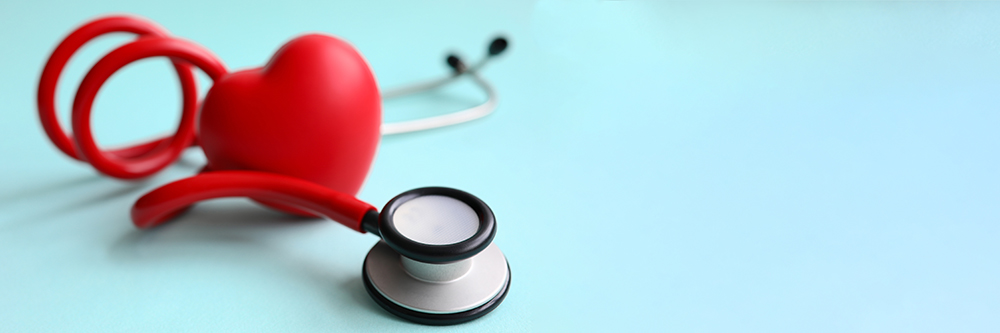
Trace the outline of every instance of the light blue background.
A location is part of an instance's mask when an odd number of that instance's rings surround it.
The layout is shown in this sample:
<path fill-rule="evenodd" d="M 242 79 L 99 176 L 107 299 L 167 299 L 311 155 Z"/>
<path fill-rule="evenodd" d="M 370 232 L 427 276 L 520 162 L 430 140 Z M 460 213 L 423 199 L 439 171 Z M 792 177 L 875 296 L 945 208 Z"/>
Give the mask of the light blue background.
<path fill-rule="evenodd" d="M 799 2 L 727 3 L 507 1 L 494 3 L 350 1 L 345 3 L 281 1 L 266 4 L 177 1 L 171 3 L 3 1 L 0 10 L 0 240 L 0 327 L 5 331 L 539 331 L 554 330 L 710 332 L 1000 332 L 1000 177 L 1000 158 L 1000 3 Z M 361 198 L 379 207 L 395 194 L 418 186 L 443 185 L 466 189 L 487 201 L 499 217 L 497 243 L 508 257 L 514 274 L 510 294 L 496 312 L 469 324 L 445 328 L 417 326 L 392 317 L 369 300 L 360 281 L 361 260 L 376 240 L 333 223 L 290 218 L 236 198 L 203 203 L 175 223 L 153 231 L 136 231 L 129 222 L 128 207 L 144 192 L 195 172 L 204 159 L 193 149 L 180 163 L 143 182 L 113 181 L 60 154 L 43 134 L 33 100 L 41 67 L 56 43 L 76 25 L 112 11 L 140 14 L 210 49 L 234 69 L 262 65 L 282 42 L 303 31 L 326 31 L 350 39 L 367 58 L 385 88 L 446 73 L 442 57 L 451 49 L 477 60 L 492 34 L 503 31 L 513 42 L 508 53 L 484 72 L 501 93 L 501 109 L 485 120 L 441 130 L 384 139 Z M 99 94 L 94 121 L 101 145 L 112 146 L 170 131 L 178 121 L 179 89 L 165 60 L 151 60 L 132 65 L 116 75 Z M 481 96 L 467 85 L 386 104 L 387 119 L 407 119 L 473 105 Z M 76 85 L 93 62 L 128 36 L 116 36 L 91 44 L 73 60 L 60 86 L 59 104 L 64 122 Z"/>

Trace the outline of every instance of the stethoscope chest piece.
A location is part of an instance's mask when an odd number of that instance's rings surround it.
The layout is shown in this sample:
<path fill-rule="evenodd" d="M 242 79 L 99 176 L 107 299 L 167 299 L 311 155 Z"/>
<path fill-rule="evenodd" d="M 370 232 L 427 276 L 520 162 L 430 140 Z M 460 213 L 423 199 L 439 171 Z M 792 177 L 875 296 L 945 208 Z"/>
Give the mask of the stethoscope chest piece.
<path fill-rule="evenodd" d="M 383 239 L 372 248 L 365 259 L 362 275 L 367 291 L 376 303 L 386 310 L 405 319 L 424 324 L 445 325 L 462 323 L 481 317 L 496 308 L 506 296 L 510 282 L 510 270 L 505 256 L 492 241 L 496 231 L 493 213 L 485 203 L 468 193 L 449 188 L 431 187 L 408 191 L 390 200 L 379 216 L 379 232 Z"/>
<path fill-rule="evenodd" d="M 376 303 L 388 311 L 396 315 L 418 323 L 437 325 L 457 324 L 475 319 L 488 313 L 498 306 L 506 295 L 510 280 L 509 271 L 506 260 L 497 246 L 492 245 L 475 257 L 466 260 L 472 261 L 464 275 L 451 281 L 441 282 L 425 280 L 410 273 L 403 263 L 404 259 L 384 242 L 379 242 L 371 250 L 365 260 L 363 271 L 365 287 Z"/>

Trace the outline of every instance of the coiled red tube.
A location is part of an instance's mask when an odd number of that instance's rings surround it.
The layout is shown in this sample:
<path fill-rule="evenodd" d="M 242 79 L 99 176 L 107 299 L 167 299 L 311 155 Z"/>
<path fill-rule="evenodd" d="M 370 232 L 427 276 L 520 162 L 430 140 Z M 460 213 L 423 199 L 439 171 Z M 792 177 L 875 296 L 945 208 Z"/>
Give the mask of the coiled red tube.
<path fill-rule="evenodd" d="M 192 65 L 197 66 L 215 81 L 227 73 L 225 65 L 207 49 L 191 42 L 171 37 L 165 29 L 147 20 L 126 16 L 112 16 L 91 21 L 75 30 L 58 45 L 46 63 L 40 79 L 37 98 L 39 115 L 45 132 L 57 148 L 72 158 L 92 164 L 99 172 L 112 177 L 124 179 L 135 179 L 149 176 L 175 161 L 183 150 L 195 142 L 195 119 L 198 108 L 197 87 Z M 181 121 L 174 135 L 124 148 L 102 152 L 94 140 L 90 126 L 90 114 L 94 98 L 105 81 L 115 72 L 133 61 L 156 56 L 170 57 L 180 80 L 183 96 Z M 139 38 L 114 50 L 104 57 L 87 73 L 74 99 L 72 114 L 73 135 L 68 135 L 59 123 L 55 106 L 55 93 L 59 78 L 66 64 L 79 48 L 91 40 L 102 35 L 116 32 L 127 32 L 137 34 Z"/>
<path fill-rule="evenodd" d="M 40 119 L 47 135 L 60 150 L 70 157 L 90 164 L 102 174 L 121 179 L 135 179 L 150 176 L 174 162 L 182 152 L 196 141 L 195 123 L 199 107 L 196 82 L 192 66 L 199 68 L 215 82 L 228 74 L 225 65 L 208 50 L 194 43 L 170 36 L 166 30 L 147 20 L 126 16 L 112 16 L 91 21 L 75 30 L 58 45 L 46 63 L 40 79 L 37 98 Z M 247 171 L 206 172 L 165 185 L 141 197 L 132 208 L 133 223 L 140 228 L 149 228 L 163 223 L 196 202 L 221 197 L 248 197 L 288 206 L 298 210 L 332 219 L 364 234 L 362 223 L 365 216 L 377 212 L 374 207 L 351 196 L 301 179 L 271 173 Z M 91 113 L 94 100 L 101 87 L 114 73 L 130 63 L 146 58 L 158 56 L 169 57 L 180 79 L 183 96 L 181 121 L 174 135 L 110 151 L 102 151 L 95 142 L 91 127 Z M 138 38 L 111 51 L 97 62 L 85 76 L 74 98 L 71 118 L 72 136 L 66 133 L 58 121 L 55 105 L 55 91 L 62 72 L 69 59 L 87 42 L 102 35 L 116 32 L 136 33 Z"/>

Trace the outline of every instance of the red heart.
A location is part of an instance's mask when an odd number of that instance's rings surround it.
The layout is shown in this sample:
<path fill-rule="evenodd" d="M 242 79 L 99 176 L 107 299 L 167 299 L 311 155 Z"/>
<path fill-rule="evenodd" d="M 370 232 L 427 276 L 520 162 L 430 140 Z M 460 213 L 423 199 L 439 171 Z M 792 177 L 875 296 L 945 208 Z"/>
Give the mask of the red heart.
<path fill-rule="evenodd" d="M 375 77 L 368 64 L 356 49 L 347 42 L 328 35 L 310 34 L 293 39 L 278 50 L 266 66 L 232 73 L 216 81 L 205 97 L 198 122 L 198 140 L 207 157 L 209 170 L 250 170 L 270 172 L 301 178 L 346 194 L 355 195 L 359 190 L 372 164 L 380 137 L 381 103 Z M 269 205 L 290 212 L 301 214 L 300 210 L 277 204 L 264 202 Z"/>

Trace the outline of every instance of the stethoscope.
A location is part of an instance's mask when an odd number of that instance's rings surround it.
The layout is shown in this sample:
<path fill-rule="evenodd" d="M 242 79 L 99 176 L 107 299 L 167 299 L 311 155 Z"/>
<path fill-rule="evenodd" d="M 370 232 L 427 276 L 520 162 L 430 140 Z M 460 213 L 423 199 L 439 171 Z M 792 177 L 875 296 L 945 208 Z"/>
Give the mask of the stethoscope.
<path fill-rule="evenodd" d="M 131 217 L 137 228 L 150 228 L 165 223 L 198 201 L 226 197 L 248 197 L 283 211 L 329 218 L 361 233 L 369 232 L 382 237 L 365 258 L 362 271 L 364 285 L 371 298 L 384 309 L 400 317 L 422 324 L 443 325 L 462 323 L 481 317 L 496 308 L 506 296 L 510 283 L 510 270 L 504 255 L 492 241 L 496 233 L 496 223 L 492 210 L 479 198 L 460 190 L 443 187 L 425 187 L 404 192 L 391 199 L 381 211 L 351 194 L 298 177 L 249 169 L 230 168 L 211 170 L 207 168 L 197 175 L 169 183 L 140 197 L 132 208 Z M 192 66 L 200 68 L 217 83 L 231 73 L 211 53 L 194 43 L 171 37 L 166 30 L 145 19 L 126 16 L 114 16 L 94 20 L 76 29 L 57 46 L 43 69 L 38 90 L 39 115 L 47 135 L 58 148 L 70 157 L 93 165 L 99 172 L 116 178 L 135 179 L 152 175 L 173 162 L 185 148 L 196 145 L 196 121 L 200 109 Z M 176 133 L 171 136 L 112 151 L 101 151 L 94 141 L 89 122 L 91 105 L 101 85 L 116 71 L 133 61 L 154 56 L 169 57 L 178 74 L 184 95 L 182 119 Z M 488 115 L 496 109 L 497 97 L 494 88 L 477 73 L 491 59 L 505 50 L 508 41 L 499 37 L 490 44 L 487 58 L 469 67 L 456 56 L 450 55 L 446 61 L 453 70 L 448 76 L 384 92 L 381 99 L 398 97 L 438 88 L 466 76 L 486 92 L 487 100 L 482 104 L 463 110 L 439 116 L 380 125 L 379 133 L 386 135 L 420 131 L 467 122 Z M 140 35 L 136 40 L 119 47 L 97 62 L 82 82 L 73 104 L 73 136 L 67 135 L 58 122 L 54 105 L 56 85 L 63 69 L 74 53 L 87 42 L 102 35 L 115 32 L 128 32 Z M 330 37 L 312 37 L 327 46 L 354 49 Z"/>

